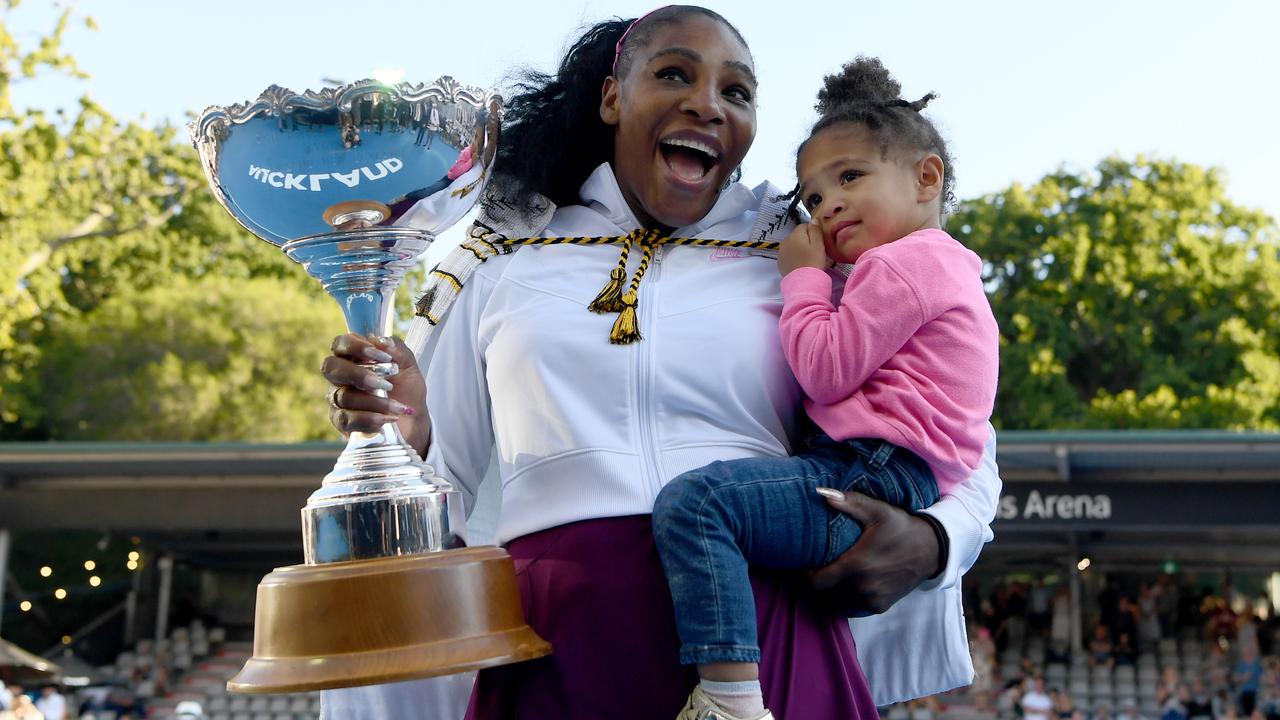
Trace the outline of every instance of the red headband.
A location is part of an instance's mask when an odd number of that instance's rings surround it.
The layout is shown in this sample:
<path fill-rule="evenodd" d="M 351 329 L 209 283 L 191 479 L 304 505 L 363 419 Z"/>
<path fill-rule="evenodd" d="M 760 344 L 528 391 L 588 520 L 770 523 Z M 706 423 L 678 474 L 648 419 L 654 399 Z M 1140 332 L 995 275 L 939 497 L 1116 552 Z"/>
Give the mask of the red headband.
<path fill-rule="evenodd" d="M 669 5 L 657 8 L 639 17 L 630 23 L 618 41 L 615 48 L 615 55 L 612 67 L 612 75 L 616 78 L 618 63 L 623 47 L 625 41 L 633 29 L 643 20 L 660 10 L 668 8 L 673 6 Z"/>

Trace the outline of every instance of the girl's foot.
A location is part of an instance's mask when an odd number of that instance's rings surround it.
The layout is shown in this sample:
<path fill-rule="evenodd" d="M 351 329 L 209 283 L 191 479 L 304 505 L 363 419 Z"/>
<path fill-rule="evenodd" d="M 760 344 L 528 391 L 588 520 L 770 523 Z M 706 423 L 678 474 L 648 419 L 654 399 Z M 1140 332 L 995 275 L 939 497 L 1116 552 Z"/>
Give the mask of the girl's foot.
<path fill-rule="evenodd" d="M 701 685 L 695 687 L 686 705 L 675 720 L 776 720 L 770 711 L 765 709 L 757 713 L 742 715 L 735 714 L 729 709 L 717 702 L 704 691 Z"/>

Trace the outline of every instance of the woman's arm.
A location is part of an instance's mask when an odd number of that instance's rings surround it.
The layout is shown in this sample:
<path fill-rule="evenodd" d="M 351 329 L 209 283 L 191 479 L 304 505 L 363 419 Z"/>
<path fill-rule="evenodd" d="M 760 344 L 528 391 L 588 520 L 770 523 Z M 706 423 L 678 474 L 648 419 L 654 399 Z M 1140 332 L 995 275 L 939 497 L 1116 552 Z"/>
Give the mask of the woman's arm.
<path fill-rule="evenodd" d="M 429 410 L 431 433 L 423 458 L 441 476 L 454 483 L 463 494 L 469 515 L 474 506 L 477 490 L 488 468 L 494 443 L 492 412 L 486 376 L 485 360 L 479 334 L 480 315 L 492 291 L 492 283 L 479 272 L 471 278 L 419 357 L 418 366 L 425 378 Z"/>
<path fill-rule="evenodd" d="M 832 506 L 856 519 L 863 528 L 863 534 L 855 545 L 829 565 L 813 572 L 810 577 L 814 588 L 825 593 L 830 601 L 848 614 L 859 612 L 882 613 L 915 588 L 938 589 L 955 585 L 976 560 L 983 545 L 993 537 L 990 525 L 995 517 L 1001 486 L 995 459 L 996 445 L 994 428 L 989 426 L 989 436 L 980 466 L 972 476 L 932 506 L 915 515 L 883 502 L 855 493 L 847 493 L 843 499 L 829 501 Z"/>

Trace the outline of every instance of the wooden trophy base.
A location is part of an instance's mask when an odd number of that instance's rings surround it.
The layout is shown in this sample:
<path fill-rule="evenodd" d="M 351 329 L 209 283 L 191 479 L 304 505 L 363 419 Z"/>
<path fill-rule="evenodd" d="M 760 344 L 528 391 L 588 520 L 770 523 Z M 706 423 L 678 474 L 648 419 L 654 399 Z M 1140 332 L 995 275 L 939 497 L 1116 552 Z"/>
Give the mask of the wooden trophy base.
<path fill-rule="evenodd" d="M 231 693 L 290 693 L 394 682 L 456 673 L 537 658 L 551 653 L 551 646 L 525 623 L 511 557 L 501 548 L 488 546 L 406 556 L 279 568 L 265 577 L 258 587 L 253 656 L 227 686 Z"/>

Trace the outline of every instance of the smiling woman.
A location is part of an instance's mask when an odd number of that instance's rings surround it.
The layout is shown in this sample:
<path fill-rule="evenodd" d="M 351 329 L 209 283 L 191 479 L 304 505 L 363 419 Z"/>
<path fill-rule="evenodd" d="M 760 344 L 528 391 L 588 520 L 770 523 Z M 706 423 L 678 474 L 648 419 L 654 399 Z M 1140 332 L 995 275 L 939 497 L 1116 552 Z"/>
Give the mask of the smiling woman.
<path fill-rule="evenodd" d="M 624 46 L 618 75 L 605 78 L 600 111 L 601 120 L 616 129 L 615 175 L 631 210 L 646 224 L 675 229 L 702 218 L 711 209 L 723 185 L 737 169 L 754 140 L 756 127 L 755 80 L 748 48 L 734 29 L 713 17 L 695 14 L 678 23 L 662 22 L 666 15 L 655 13 L 645 18 L 646 33 L 633 33 Z"/>
<path fill-rule="evenodd" d="M 323 370 L 337 392 L 330 420 L 343 432 L 373 430 L 393 420 L 436 471 L 472 501 L 495 451 L 503 505 L 495 537 L 513 556 L 527 620 L 555 649 L 548 658 L 480 671 L 466 715 L 474 719 L 525 717 L 706 720 L 707 705 L 684 706 L 699 679 L 692 666 L 681 666 L 672 603 L 654 543 L 651 515 L 658 492 L 675 476 L 718 460 L 788 456 L 801 393 L 781 351 L 778 324 L 781 296 L 774 257 L 762 252 L 722 253 L 708 246 L 662 244 L 666 236 L 707 240 L 707 245 L 779 241 L 791 228 L 779 190 L 765 183 L 754 190 L 732 181 L 756 131 L 754 60 L 740 34 L 719 15 L 703 8 L 670 5 L 634 21 L 610 21 L 593 26 L 572 46 L 555 75 L 530 75 L 509 102 L 495 172 L 473 237 L 565 239 L 494 254 L 476 240 L 445 262 L 468 262 L 466 279 L 438 272 L 440 283 L 458 294 L 447 314 L 417 319 L 411 337 L 426 337 L 416 358 L 400 340 L 340 336 Z M 939 513 L 942 532 L 956 539 L 949 555 L 930 523 L 872 499 L 863 500 L 865 531 L 852 562 L 828 573 L 841 578 L 853 567 L 856 610 L 883 610 L 931 575 L 943 592 L 917 592 L 890 624 L 872 631 L 867 648 L 887 658 L 883 696 L 937 691 L 968 682 L 967 667 L 941 659 L 968 654 L 888 650 L 872 639 L 889 636 L 896 648 L 925 624 L 959 622 L 957 580 L 988 534 L 982 517 L 994 515 L 996 494 L 982 489 L 974 506 Z M 784 718 L 872 720 L 877 714 L 844 616 L 821 608 L 795 576 L 758 572 L 752 578 L 761 652 L 759 689 L 769 707 Z M 417 717 L 440 703 L 426 682 L 327 694 L 326 717 Z M 607 277 L 644 277 L 629 286 L 637 341 L 610 345 L 611 315 L 588 312 Z M 375 380 L 360 362 L 386 352 L 403 368 L 385 399 L 365 391 Z M 643 252 L 624 253 L 600 238 L 639 241 Z"/>

